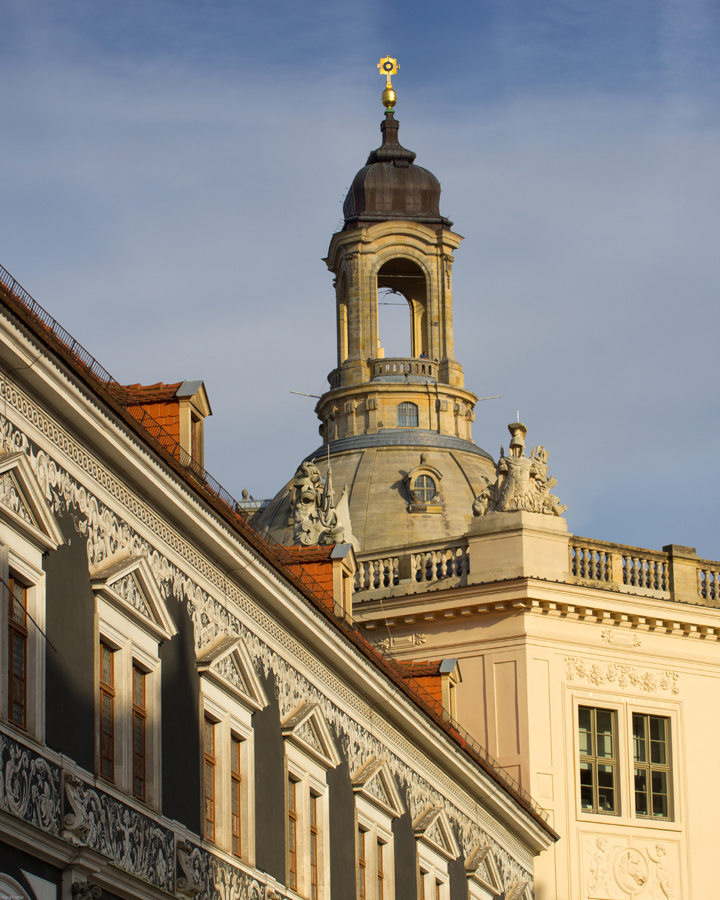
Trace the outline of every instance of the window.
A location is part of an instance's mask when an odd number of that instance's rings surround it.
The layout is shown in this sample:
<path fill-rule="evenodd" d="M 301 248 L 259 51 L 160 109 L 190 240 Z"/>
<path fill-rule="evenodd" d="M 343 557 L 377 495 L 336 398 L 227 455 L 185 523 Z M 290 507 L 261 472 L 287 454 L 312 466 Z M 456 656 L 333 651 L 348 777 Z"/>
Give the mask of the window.
<path fill-rule="evenodd" d="M 340 764 L 340 758 L 331 732 L 317 703 L 304 703 L 282 723 L 282 731 L 285 741 L 287 776 L 287 858 L 286 863 L 287 881 L 301 896 L 314 900 L 325 900 L 328 896 L 329 879 L 327 769 Z"/>
<path fill-rule="evenodd" d="M 376 845 L 377 888 L 376 895 L 376 900 L 384 900 L 385 894 L 385 853 L 386 843 L 378 838 Z"/>
<path fill-rule="evenodd" d="M 215 796 L 215 770 L 216 766 L 215 749 L 215 723 L 205 716 L 204 723 L 204 785 L 205 807 L 205 838 L 211 841 L 215 842 L 215 825 L 216 819 Z"/>
<path fill-rule="evenodd" d="M 427 900 L 449 900 L 449 881 L 448 864 L 460 855 L 460 849 L 458 845 L 445 810 L 441 807 L 429 807 L 415 822 L 414 827 L 417 843 L 417 865 L 419 894 Z"/>
<path fill-rule="evenodd" d="M 416 404 L 409 402 L 405 402 L 398 405 L 398 427 L 418 427 L 419 422 L 418 415 L 418 407 Z"/>
<path fill-rule="evenodd" d="M 394 895 L 393 866 L 393 820 L 402 815 L 405 810 L 396 787 L 395 780 L 386 760 L 371 757 L 352 778 L 356 807 L 358 845 L 357 850 L 358 900 L 391 900 Z"/>
<path fill-rule="evenodd" d="M 100 774 L 109 781 L 114 782 L 115 777 L 115 653 L 106 643 L 100 642 L 100 672 L 99 676 L 100 692 Z"/>
<path fill-rule="evenodd" d="M 0 525 L 2 532 L 0 547 L 0 699 L 0 718 L 12 728 L 17 728 L 41 742 L 45 739 L 45 574 L 43 570 L 43 553 L 55 550 L 65 539 L 25 452 L 4 452 L 0 461 L 0 480 L 4 502 L 0 503 Z"/>
<path fill-rule="evenodd" d="M 159 657 L 159 642 L 170 640 L 177 630 L 146 558 L 129 556 L 105 562 L 89 570 L 98 622 L 96 641 L 96 752 L 95 767 L 97 775 L 112 783 L 117 790 L 140 802 L 159 810 L 161 797 L 160 758 L 161 724 L 161 663 Z"/>
<path fill-rule="evenodd" d="M 431 477 L 427 475 L 420 475 L 415 481 L 413 488 L 413 492 L 418 502 L 428 502 L 434 498 L 436 493 L 436 487 L 435 483 Z"/>
<path fill-rule="evenodd" d="M 206 773 L 204 790 L 213 807 L 212 840 L 216 847 L 253 866 L 255 857 L 254 798 L 254 741 L 252 725 L 253 712 L 267 706 L 267 700 L 246 648 L 238 637 L 225 636 L 219 639 L 201 654 L 196 661 L 201 684 L 202 714 L 198 719 L 198 744 L 199 762 Z M 207 722 L 212 723 L 213 745 L 210 750 Z"/>
<path fill-rule="evenodd" d="M 145 800 L 146 786 L 146 722 L 147 717 L 146 702 L 146 674 L 137 664 L 133 664 L 132 670 L 133 688 L 132 728 L 133 756 L 133 792 L 135 797 L 141 800 Z"/>
<path fill-rule="evenodd" d="M 358 900 L 367 900 L 367 840 L 368 832 L 367 828 L 360 826 L 358 829 L 358 845 L 357 849 L 358 863 Z"/>
<path fill-rule="evenodd" d="M 579 707 L 580 790 L 582 811 L 616 815 L 618 811 L 617 797 L 618 779 L 617 768 L 616 713 L 611 710 Z"/>
<path fill-rule="evenodd" d="M 298 826 L 297 803 L 297 782 L 294 778 L 290 777 L 287 784 L 288 795 L 287 799 L 288 817 L 288 886 L 294 889 L 297 889 L 298 879 Z"/>
<path fill-rule="evenodd" d="M 635 799 L 635 813 L 637 817 L 670 820 L 670 722 L 668 718 L 651 715 L 632 713 Z"/>
<path fill-rule="evenodd" d="M 317 900 L 318 896 L 319 878 L 318 864 L 319 854 L 319 822 L 318 803 L 319 799 L 317 795 L 311 792 L 310 796 L 309 819 L 310 847 L 310 894 L 311 900 Z"/>
<path fill-rule="evenodd" d="M 9 662 L 8 673 L 8 720 L 24 730 L 27 726 L 27 684 L 28 650 L 27 595 L 27 588 L 12 575 L 9 580 L 10 594 L 8 657 Z"/>
<path fill-rule="evenodd" d="M 241 741 L 237 736 L 231 735 L 231 804 L 232 826 L 232 850 L 234 855 L 242 857 L 242 806 Z"/>

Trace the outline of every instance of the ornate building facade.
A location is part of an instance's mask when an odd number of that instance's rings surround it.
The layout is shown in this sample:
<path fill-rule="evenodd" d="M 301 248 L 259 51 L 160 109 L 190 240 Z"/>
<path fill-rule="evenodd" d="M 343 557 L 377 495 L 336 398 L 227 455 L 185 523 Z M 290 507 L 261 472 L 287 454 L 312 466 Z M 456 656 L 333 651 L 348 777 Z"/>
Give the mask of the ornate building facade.
<path fill-rule="evenodd" d="M 335 498 L 330 481 L 309 465 L 294 481 L 298 507 L 313 506 L 314 514 L 296 517 L 305 542 L 288 550 L 248 524 L 252 501 L 235 501 L 203 468 L 203 427 L 211 410 L 203 382 L 120 386 L 4 269 L 0 269 L 0 648 L 0 896 L 9 900 L 162 900 L 325 900 L 357 897 L 366 900 L 492 900 L 531 900 L 535 858 L 557 838 L 540 806 L 444 711 L 442 692 L 452 674 L 435 670 L 419 678 L 369 641 L 353 617 L 357 564 L 345 498 Z"/>
<path fill-rule="evenodd" d="M 714 811 L 720 801 L 720 776 L 707 761 L 707 749 L 720 737 L 712 711 L 720 700 L 720 563 L 698 558 L 693 548 L 670 544 L 660 552 L 570 535 L 544 446 L 525 448 L 526 427 L 512 422 L 508 453 L 502 447 L 497 462 L 471 440 L 476 397 L 464 387 L 462 369 L 453 352 L 452 255 L 462 241 L 439 210 L 439 183 L 400 143 L 392 108 L 382 124 L 382 143 L 355 177 L 346 200 L 344 229 L 333 236 L 326 262 L 335 279 L 338 357 L 316 409 L 324 444 L 306 458 L 296 476 L 256 514 L 255 524 L 287 546 L 328 540 L 322 521 L 325 496 L 307 497 L 298 487 L 310 465 L 319 484 L 335 484 L 342 492 L 341 532 L 357 551 L 353 615 L 373 643 L 391 654 L 419 679 L 444 678 L 441 698 L 446 710 L 543 806 L 560 840 L 538 856 L 534 897 L 538 900 L 686 900 L 714 892 Z M 385 359 L 378 323 L 378 292 L 386 289 L 406 300 L 409 308 L 412 357 Z M 314 519 L 312 539 L 301 523 Z"/>

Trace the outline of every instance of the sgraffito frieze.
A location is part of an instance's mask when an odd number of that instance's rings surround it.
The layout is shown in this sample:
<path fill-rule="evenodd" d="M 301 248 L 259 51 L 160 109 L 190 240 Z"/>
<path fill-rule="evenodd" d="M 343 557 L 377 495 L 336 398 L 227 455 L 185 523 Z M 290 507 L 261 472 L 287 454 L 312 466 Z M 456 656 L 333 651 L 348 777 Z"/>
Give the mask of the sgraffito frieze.
<path fill-rule="evenodd" d="M 265 895 L 264 885 L 247 873 L 224 860 L 214 856 L 203 848 L 186 842 L 177 844 L 177 891 L 185 897 L 195 897 L 199 900 L 264 900 Z"/>
<path fill-rule="evenodd" d="M 61 769 L 5 734 L 0 734 L 0 808 L 37 827 L 56 836 L 60 835 L 61 796 L 60 785 Z"/>
<path fill-rule="evenodd" d="M 120 549 L 128 549 L 135 555 L 145 554 L 162 592 L 184 603 L 193 624 L 197 649 L 201 649 L 221 635 L 238 635 L 244 639 L 256 665 L 261 667 L 266 677 L 273 671 L 283 717 L 306 702 L 317 702 L 355 769 L 360 767 L 374 755 L 387 757 L 398 785 L 405 785 L 412 814 L 417 816 L 429 805 L 445 805 L 459 843 L 467 854 L 482 841 L 492 846 L 506 886 L 530 873 L 484 830 L 493 829 L 523 858 L 528 854 L 521 845 L 481 807 L 475 804 L 473 819 L 447 801 L 458 789 L 447 776 L 423 758 L 422 754 L 380 719 L 374 716 L 373 734 L 330 701 L 317 687 L 245 626 L 221 601 L 209 594 L 63 468 L 6 418 L 0 415 L 0 432 L 5 452 L 25 452 L 49 503 L 57 514 L 69 513 L 77 531 L 87 539 L 88 564 L 96 566 Z M 325 669 L 314 655 L 293 639 L 184 540 L 56 426 L 48 417 L 12 385 L 5 385 L 6 402 L 29 419 L 45 437 L 71 459 L 162 541 L 261 627 L 349 705 L 372 721 L 374 713 L 352 691 Z M 384 732 L 410 758 L 429 769 L 448 794 L 442 795 L 405 762 L 393 754 L 376 736 Z"/>
<path fill-rule="evenodd" d="M 105 856 L 121 869 L 172 894 L 174 883 L 173 861 L 174 833 L 147 816 L 109 795 L 74 777 L 65 777 L 65 789 L 69 809 L 64 818 L 65 836 L 77 844 L 89 847 Z"/>

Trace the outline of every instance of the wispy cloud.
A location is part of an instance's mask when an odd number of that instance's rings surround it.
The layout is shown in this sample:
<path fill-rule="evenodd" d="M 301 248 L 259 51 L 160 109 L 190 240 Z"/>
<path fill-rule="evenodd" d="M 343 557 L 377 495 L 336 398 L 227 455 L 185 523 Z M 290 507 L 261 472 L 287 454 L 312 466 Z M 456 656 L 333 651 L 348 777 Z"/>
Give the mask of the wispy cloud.
<path fill-rule="evenodd" d="M 476 442 L 495 453 L 518 406 L 533 440 L 547 444 L 572 531 L 640 545 L 694 542 L 705 555 L 717 556 L 718 478 L 687 477 L 694 453 L 709 455 L 718 441 L 716 392 L 720 216 L 716 162 L 720 132 L 711 86 L 718 70 L 706 37 L 717 27 L 709 4 L 592 4 L 583 2 L 450 4 L 440 17 L 436 5 L 404 2 L 390 9 L 376 5 L 144 1 L 144 3 L 30 2 L 0 4 L 11 40 L 0 67 L 2 243 L 3 264 L 122 381 L 205 378 L 216 415 L 208 424 L 208 466 L 232 491 L 271 495 L 319 443 L 311 401 L 288 394 L 291 389 L 319 393 L 336 360 L 332 281 L 321 260 L 339 219 L 345 188 L 379 139 L 381 81 L 373 69 L 377 56 L 390 50 L 401 56 L 400 101 L 401 138 L 443 182 L 443 210 L 465 237 L 455 263 L 456 348 L 471 390 L 504 397 L 478 407 Z"/>

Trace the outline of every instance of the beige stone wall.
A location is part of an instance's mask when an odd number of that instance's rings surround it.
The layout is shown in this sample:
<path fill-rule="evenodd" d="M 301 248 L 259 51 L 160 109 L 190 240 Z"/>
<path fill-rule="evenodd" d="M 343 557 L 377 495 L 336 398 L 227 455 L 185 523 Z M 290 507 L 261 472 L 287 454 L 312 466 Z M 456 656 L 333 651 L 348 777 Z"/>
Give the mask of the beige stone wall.
<path fill-rule="evenodd" d="M 720 610 L 697 603 L 678 602 L 660 597 L 660 592 L 602 589 L 572 582 L 566 571 L 555 579 L 520 577 L 484 582 L 479 556 L 471 559 L 469 586 L 383 600 L 382 616 L 372 612 L 372 605 L 355 604 L 357 621 L 391 621 L 391 629 L 377 628 L 378 639 L 390 635 L 390 649 L 401 659 L 458 658 L 462 680 L 457 689 L 457 718 L 547 811 L 562 840 L 536 860 L 536 900 L 686 900 L 713 895 L 717 889 L 715 851 L 720 785 L 720 771 L 715 763 L 715 749 L 720 743 L 720 644 L 716 631 Z M 620 814 L 614 815 L 582 812 L 579 791 L 578 706 L 615 711 Z M 670 721 L 672 820 L 650 821 L 634 814 L 632 713 L 662 716 Z M 517 548 L 514 560 L 506 545 L 504 564 L 510 573 L 528 548 Z M 542 521 L 527 529 L 527 543 L 537 542 Z M 502 554 L 488 555 L 486 566 L 497 566 Z M 487 536 L 470 531 L 469 542 Z M 510 525 L 497 533 L 513 536 Z M 557 539 L 557 528 L 547 530 Z"/>

